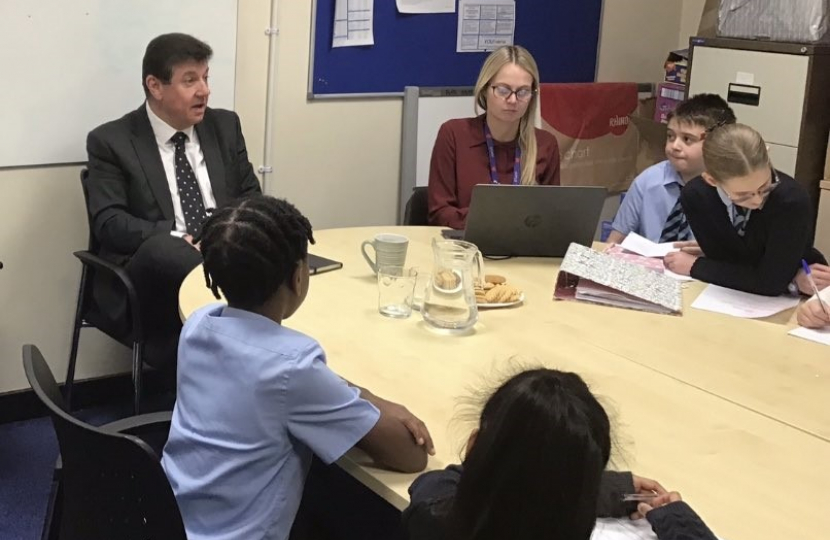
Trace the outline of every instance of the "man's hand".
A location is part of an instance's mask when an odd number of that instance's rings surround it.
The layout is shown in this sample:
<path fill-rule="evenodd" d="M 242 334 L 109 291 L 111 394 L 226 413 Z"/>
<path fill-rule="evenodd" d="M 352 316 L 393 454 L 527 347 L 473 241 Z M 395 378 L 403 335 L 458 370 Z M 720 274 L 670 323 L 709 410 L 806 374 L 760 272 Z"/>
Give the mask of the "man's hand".
<path fill-rule="evenodd" d="M 810 266 L 812 277 L 819 291 L 830 286 L 830 266 L 816 263 Z M 803 269 L 799 269 L 796 275 L 795 282 L 800 292 L 807 295 L 813 295 L 814 291 Z"/>
<path fill-rule="evenodd" d="M 194 237 L 189 234 L 185 234 L 182 238 L 189 244 L 196 249 L 200 251 L 200 242 L 198 242 L 194 243 Z"/>
<path fill-rule="evenodd" d="M 679 275 L 689 276 L 693 265 L 699 257 L 682 251 L 668 253 L 664 258 L 664 267 Z"/>

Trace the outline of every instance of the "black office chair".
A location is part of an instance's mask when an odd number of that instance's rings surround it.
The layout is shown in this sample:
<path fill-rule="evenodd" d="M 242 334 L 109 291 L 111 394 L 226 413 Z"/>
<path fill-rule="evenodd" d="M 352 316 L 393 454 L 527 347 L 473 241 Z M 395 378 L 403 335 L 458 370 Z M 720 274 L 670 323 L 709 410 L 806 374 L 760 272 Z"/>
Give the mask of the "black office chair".
<path fill-rule="evenodd" d="M 97 428 L 72 417 L 68 412 L 52 373 L 40 352 L 34 345 L 24 345 L 23 350 L 23 366 L 32 389 L 48 410 L 57 436 L 61 454 L 55 476 L 58 487 L 48 513 L 52 520 L 44 532 L 44 538 L 67 540 L 154 539 L 186 540 L 185 530 L 175 497 L 156 453 L 141 437 L 154 433 L 166 436 L 170 422 L 170 412 L 158 413 L 132 417 Z"/>
<path fill-rule="evenodd" d="M 82 268 L 71 345 L 64 391 L 67 410 L 72 409 L 72 394 L 80 334 L 82 328 L 94 327 L 128 347 L 132 348 L 133 413 L 139 414 L 142 389 L 142 376 L 144 339 L 141 324 L 139 299 L 131 280 L 124 269 L 98 256 L 99 245 L 93 233 L 92 218 L 87 211 L 89 227 L 88 250 L 74 252 L 74 256 L 82 262 Z M 93 283 L 96 272 L 112 275 L 112 282 L 122 289 L 127 301 L 127 320 L 113 321 L 99 309 L 93 297 Z M 88 209 L 88 170 L 83 168 L 80 175 L 85 201 Z"/>
<path fill-rule="evenodd" d="M 410 198 L 407 202 L 405 209 L 404 220 L 404 225 L 419 226 L 424 226 L 428 225 L 428 200 L 427 187 L 415 187 Z"/>

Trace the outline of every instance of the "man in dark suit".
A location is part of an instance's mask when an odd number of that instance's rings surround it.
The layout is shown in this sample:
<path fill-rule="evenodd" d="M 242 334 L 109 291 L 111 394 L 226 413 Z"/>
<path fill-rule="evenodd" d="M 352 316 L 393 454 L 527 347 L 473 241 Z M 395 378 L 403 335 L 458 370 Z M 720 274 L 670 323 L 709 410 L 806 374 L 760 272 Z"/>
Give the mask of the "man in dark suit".
<path fill-rule="evenodd" d="M 146 100 L 139 108 L 117 120 L 99 126 L 88 135 L 88 206 L 93 232 L 100 245 L 99 255 L 124 267 L 135 284 L 142 309 L 141 318 L 146 340 L 145 360 L 152 365 L 174 373 L 178 337 L 181 327 L 178 310 L 178 289 L 185 276 L 201 262 L 198 240 L 202 223 L 214 208 L 236 198 L 261 191 L 248 156 L 238 116 L 231 111 L 208 108 L 208 63 L 212 55 L 211 47 L 193 37 L 182 34 L 164 34 L 148 43 L 143 62 L 142 77 Z M 102 311 L 113 321 L 127 320 L 124 293 L 96 276 L 95 299 Z"/>

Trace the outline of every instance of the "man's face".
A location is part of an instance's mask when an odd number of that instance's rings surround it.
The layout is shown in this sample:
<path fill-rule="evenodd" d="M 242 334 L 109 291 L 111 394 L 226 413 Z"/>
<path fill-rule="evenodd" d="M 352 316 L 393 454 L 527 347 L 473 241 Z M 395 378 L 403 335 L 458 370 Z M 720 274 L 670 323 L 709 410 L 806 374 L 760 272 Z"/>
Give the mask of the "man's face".
<path fill-rule="evenodd" d="M 208 81 L 209 66 L 207 62 L 188 61 L 173 67 L 170 83 L 165 83 L 151 75 L 147 77 L 146 83 L 150 93 L 150 105 L 155 113 L 172 127 L 178 130 L 184 130 L 202 121 L 207 105 L 210 92 Z"/>

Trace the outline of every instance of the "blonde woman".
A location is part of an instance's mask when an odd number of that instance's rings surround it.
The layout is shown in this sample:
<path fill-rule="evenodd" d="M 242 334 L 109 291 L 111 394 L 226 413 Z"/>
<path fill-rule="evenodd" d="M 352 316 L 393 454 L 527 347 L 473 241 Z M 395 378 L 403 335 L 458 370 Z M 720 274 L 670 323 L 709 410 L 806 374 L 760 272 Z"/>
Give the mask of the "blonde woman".
<path fill-rule="evenodd" d="M 814 267 L 814 276 L 830 276 L 824 257 L 813 246 L 815 216 L 809 196 L 805 189 L 792 178 L 772 167 L 764 140 L 757 131 L 743 124 L 716 125 L 706 136 L 703 145 L 704 173 L 686 185 L 681 194 L 681 204 L 699 246 L 697 250 L 690 246 L 665 258 L 666 267 L 679 274 L 691 276 L 702 281 L 738 290 L 769 296 L 799 292 L 812 295 L 811 285 L 800 269 L 802 258 Z"/>
<path fill-rule="evenodd" d="M 534 120 L 538 106 L 539 73 L 535 61 L 527 50 L 519 46 L 506 46 L 496 50 L 485 60 L 475 87 L 475 112 L 484 112 L 477 117 L 450 120 L 442 125 L 436 139 L 431 160 L 428 191 L 430 224 L 464 229 L 473 186 L 477 184 L 489 183 L 523 185 L 559 185 L 560 160 L 557 142 L 553 134 L 534 128 Z"/>

